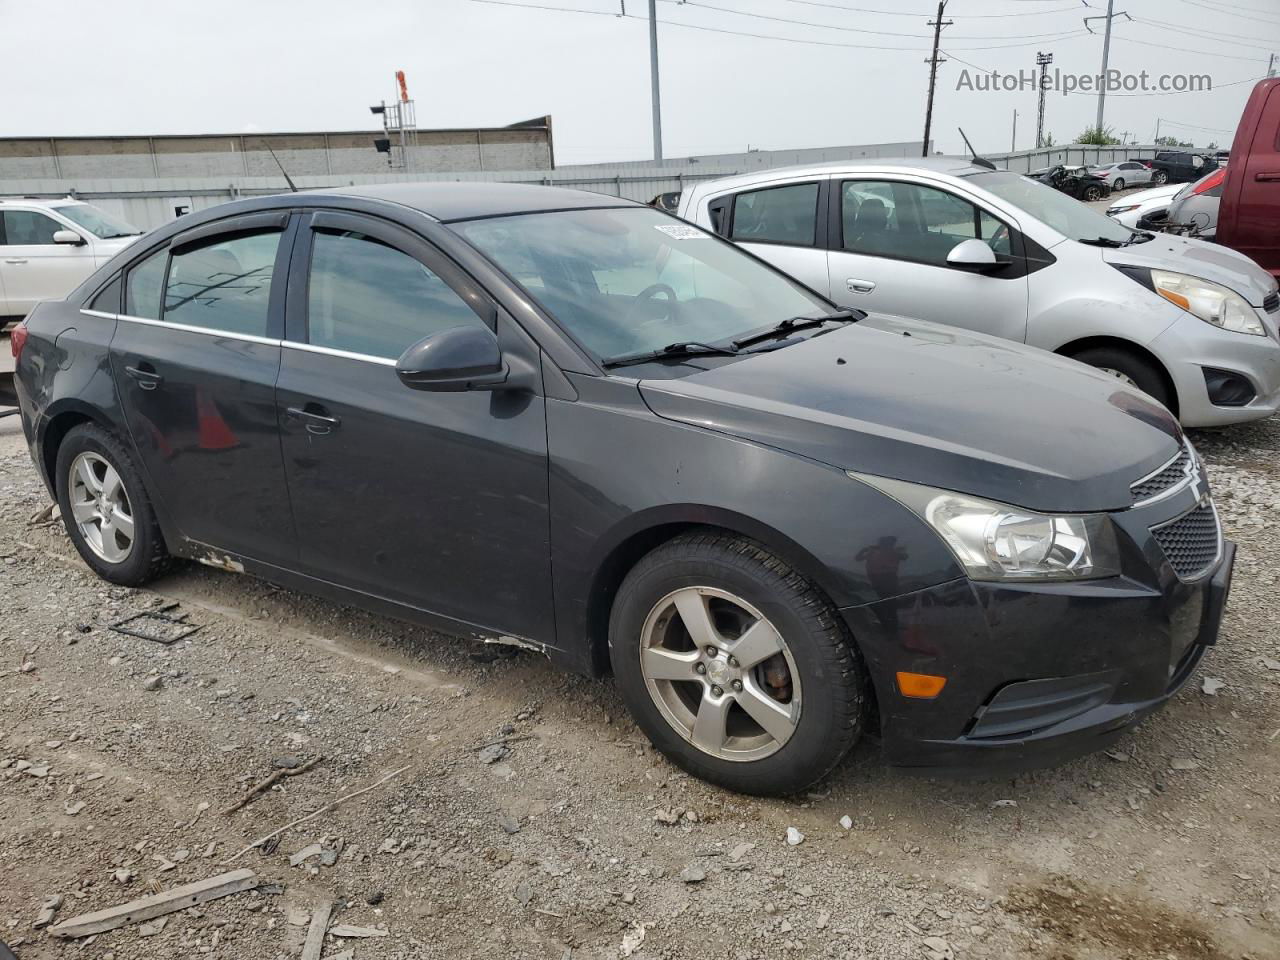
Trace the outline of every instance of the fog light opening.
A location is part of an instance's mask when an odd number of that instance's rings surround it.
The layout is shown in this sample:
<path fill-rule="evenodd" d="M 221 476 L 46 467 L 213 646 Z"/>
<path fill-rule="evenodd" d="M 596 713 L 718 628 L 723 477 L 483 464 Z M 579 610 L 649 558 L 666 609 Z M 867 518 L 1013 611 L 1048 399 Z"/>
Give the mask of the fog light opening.
<path fill-rule="evenodd" d="M 1248 379 L 1239 374 L 1215 368 L 1205 367 L 1203 371 L 1209 398 L 1214 405 L 1233 407 L 1246 405 L 1256 397 L 1256 391 Z"/>

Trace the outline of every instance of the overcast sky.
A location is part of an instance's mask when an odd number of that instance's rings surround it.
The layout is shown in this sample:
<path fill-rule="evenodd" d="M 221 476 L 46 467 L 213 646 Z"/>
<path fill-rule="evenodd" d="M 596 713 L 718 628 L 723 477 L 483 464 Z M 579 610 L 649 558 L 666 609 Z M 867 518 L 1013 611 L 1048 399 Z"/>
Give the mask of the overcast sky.
<path fill-rule="evenodd" d="M 647 0 L 624 0 L 628 18 L 528 9 L 463 0 L 0 0 L 0 136 L 142 134 L 366 129 L 373 126 L 367 105 L 394 96 L 394 70 L 405 69 L 420 128 L 494 126 L 551 113 L 559 164 L 651 157 Z M 669 157 L 712 152 L 917 140 L 922 136 L 932 4 L 926 0 L 658 0 L 665 148 Z M 1280 5 L 1273 0 L 1116 0 L 1135 20 L 1117 19 L 1110 64 L 1124 71 L 1208 73 L 1218 89 L 1174 96 L 1108 96 L 1106 124 L 1148 143 L 1161 117 L 1161 132 L 1228 146 L 1252 83 L 1230 83 L 1265 76 L 1269 51 L 1280 53 Z M 1103 38 L 1086 34 L 1080 18 L 1105 11 L 1105 0 L 1039 0 L 949 0 L 942 49 L 978 67 L 1009 72 L 1033 67 L 1036 50 L 1051 51 L 1062 71 L 1097 72 Z M 959 125 L 984 152 L 1009 149 L 1013 109 L 1019 110 L 1017 147 L 1033 146 L 1036 94 L 956 90 L 964 62 L 942 64 L 935 109 L 935 144 L 945 152 L 960 152 Z M 1048 94 L 1046 129 L 1062 143 L 1093 122 L 1097 96 Z M 622 0 L 511 0 L 614 14 Z"/>

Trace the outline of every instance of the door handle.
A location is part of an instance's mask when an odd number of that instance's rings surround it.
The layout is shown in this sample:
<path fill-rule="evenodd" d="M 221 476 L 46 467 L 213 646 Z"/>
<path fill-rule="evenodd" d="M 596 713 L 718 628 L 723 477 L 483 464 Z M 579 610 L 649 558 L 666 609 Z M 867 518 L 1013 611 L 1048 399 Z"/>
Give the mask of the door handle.
<path fill-rule="evenodd" d="M 847 278 L 846 283 L 847 289 L 852 293 L 860 293 L 864 294 L 873 292 L 876 286 L 876 282 L 852 278 Z"/>
<path fill-rule="evenodd" d="M 1255 175 L 1255 181 L 1280 181 L 1280 171 L 1265 171 L 1259 172 Z"/>
<path fill-rule="evenodd" d="M 9 264 L 24 264 L 28 262 L 28 258 L 6 258 L 5 262 Z"/>
<path fill-rule="evenodd" d="M 141 367 L 126 367 L 126 375 L 138 382 L 139 388 L 143 390 L 153 390 L 163 382 L 163 377 L 154 371 L 149 364 Z"/>
<path fill-rule="evenodd" d="M 302 421 L 309 433 L 319 436 L 327 435 L 341 424 L 340 418 L 329 415 L 325 408 L 317 404 L 308 404 L 304 407 L 290 407 L 286 409 L 287 415 L 292 419 Z"/>

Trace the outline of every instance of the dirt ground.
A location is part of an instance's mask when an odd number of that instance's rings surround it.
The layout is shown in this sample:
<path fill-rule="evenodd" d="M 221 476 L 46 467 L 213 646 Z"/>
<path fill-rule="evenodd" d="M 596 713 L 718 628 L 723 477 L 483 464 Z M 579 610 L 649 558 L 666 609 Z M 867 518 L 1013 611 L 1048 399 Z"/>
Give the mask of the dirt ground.
<path fill-rule="evenodd" d="M 1110 753 L 1011 780 L 962 781 L 915 778 L 887 768 L 867 741 L 821 789 L 803 798 L 768 802 L 725 793 L 689 779 L 652 752 L 624 713 L 611 683 L 562 674 L 533 654 L 479 646 L 292 593 L 249 578 L 191 566 L 140 592 L 98 581 L 76 557 L 59 525 L 28 522 L 47 503 L 14 419 L 0 420 L 0 936 L 22 960 L 298 957 L 314 905 L 333 900 L 336 924 L 385 931 L 385 937 L 328 938 L 326 958 L 353 948 L 356 960 L 420 957 L 585 958 L 1034 958 L 1093 960 L 1280 957 L 1280 545 L 1280 420 L 1194 437 L 1206 455 L 1228 531 L 1241 548 L 1222 639 L 1190 686 Z M 240 867 L 256 870 L 262 887 L 85 940 L 56 940 L 33 926 L 45 898 L 61 896 L 58 921 Z M 175 600 L 202 629 L 171 647 L 107 631 L 110 621 Z M 397 771 L 386 783 L 283 834 L 272 852 L 236 853 L 264 835 Z M 228 816 L 222 812 L 275 767 L 324 758 Z M 324 851 L 293 867 L 289 857 L 315 843 Z M 784 842 L 788 826 L 805 835 L 798 846 Z"/>

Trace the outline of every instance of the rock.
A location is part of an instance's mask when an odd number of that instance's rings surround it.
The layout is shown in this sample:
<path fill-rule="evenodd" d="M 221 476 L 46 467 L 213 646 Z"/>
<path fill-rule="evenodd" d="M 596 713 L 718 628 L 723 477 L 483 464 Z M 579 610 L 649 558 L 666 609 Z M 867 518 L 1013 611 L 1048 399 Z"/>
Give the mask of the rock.
<path fill-rule="evenodd" d="M 152 922 L 140 924 L 137 929 L 138 935 L 142 937 L 148 937 L 156 935 L 163 931 L 168 921 L 169 917 L 162 917 Z"/>
<path fill-rule="evenodd" d="M 1170 762 L 1170 769 L 1177 771 L 1188 771 L 1198 769 L 1200 765 L 1196 760 L 1188 758 L 1173 758 Z"/>
<path fill-rule="evenodd" d="M 33 923 L 33 927 L 37 929 L 43 928 L 49 925 L 52 921 L 56 912 L 64 901 L 62 895 L 55 895 L 47 898 L 43 901 L 36 920 Z"/>
<path fill-rule="evenodd" d="M 925 949 L 926 960 L 954 960 L 955 954 L 951 944 L 942 937 L 928 937 L 923 940 L 922 944 Z"/>
<path fill-rule="evenodd" d="M 626 891 L 622 893 L 621 898 L 622 903 L 626 905 L 632 905 L 635 901 L 635 895 L 633 891 Z"/>
<path fill-rule="evenodd" d="M 843 815 L 839 821 L 839 825 L 845 830 L 851 830 L 853 826 L 852 818 L 848 815 Z"/>
<path fill-rule="evenodd" d="M 360 927 L 351 925 L 339 924 L 330 928 L 328 932 L 331 936 L 342 938 L 359 938 L 382 937 L 388 936 L 388 931 L 380 928 Z"/>
<path fill-rule="evenodd" d="M 706 873 L 703 868 L 695 864 L 687 866 L 680 874 L 680 879 L 687 884 L 693 884 L 703 882 L 706 878 Z"/>
<path fill-rule="evenodd" d="M 1217 694 L 1219 690 L 1226 686 L 1225 681 L 1220 679 L 1207 676 L 1203 678 L 1201 689 L 1204 694 L 1212 696 Z"/>
<path fill-rule="evenodd" d="M 517 885 L 513 894 L 515 898 L 522 906 L 528 906 L 534 896 L 530 885 L 528 881 L 522 880 Z"/>
<path fill-rule="evenodd" d="M 820 912 L 815 924 L 817 929 L 820 930 L 826 929 L 830 921 L 830 914 L 827 912 Z"/>
<path fill-rule="evenodd" d="M 143 690 L 148 691 L 156 691 L 162 688 L 162 681 L 161 677 L 157 675 L 153 675 L 146 680 L 143 684 Z"/>
<path fill-rule="evenodd" d="M 64 805 L 64 810 L 67 816 L 72 816 L 78 815 L 86 806 L 86 803 L 83 801 L 78 801 L 72 804 L 68 804 Z"/>
<path fill-rule="evenodd" d="M 791 846 L 796 846 L 800 844 L 805 840 L 805 836 L 801 831 L 794 827 L 788 827 L 786 831 L 785 842 Z"/>
<path fill-rule="evenodd" d="M 636 921 L 624 935 L 619 949 L 623 958 L 631 957 L 640 947 L 644 942 L 647 930 L 653 926 L 653 922 L 642 922 Z"/>
<path fill-rule="evenodd" d="M 112 877 L 115 882 L 123 884 L 127 884 L 135 877 L 135 873 L 131 870 L 127 868 L 118 868 L 112 871 Z"/>
<path fill-rule="evenodd" d="M 735 863 L 741 860 L 743 856 L 755 848 L 755 844 L 748 842 L 738 843 L 729 853 L 728 858 L 730 861 Z"/>
<path fill-rule="evenodd" d="M 507 757 L 510 753 L 509 747 L 503 743 L 499 743 L 489 745 L 481 749 L 478 753 L 478 759 L 485 764 L 493 764 Z"/>
<path fill-rule="evenodd" d="M 317 842 L 306 846 L 289 857 L 290 866 L 295 867 L 299 866 L 312 857 L 321 856 L 325 849 L 322 844 Z"/>
<path fill-rule="evenodd" d="M 1012 799 L 997 799 L 991 803 L 991 808 L 1012 807 L 1017 807 L 1017 801 Z"/>
<path fill-rule="evenodd" d="M 678 823 L 680 819 L 679 815 L 673 811 L 668 809 L 660 809 L 654 814 L 654 821 L 668 825 L 674 825 Z"/>
<path fill-rule="evenodd" d="M 283 755 L 273 759 L 272 764 L 273 768 L 278 769 L 294 769 L 302 765 L 303 761 L 298 757 L 294 755 Z"/>

